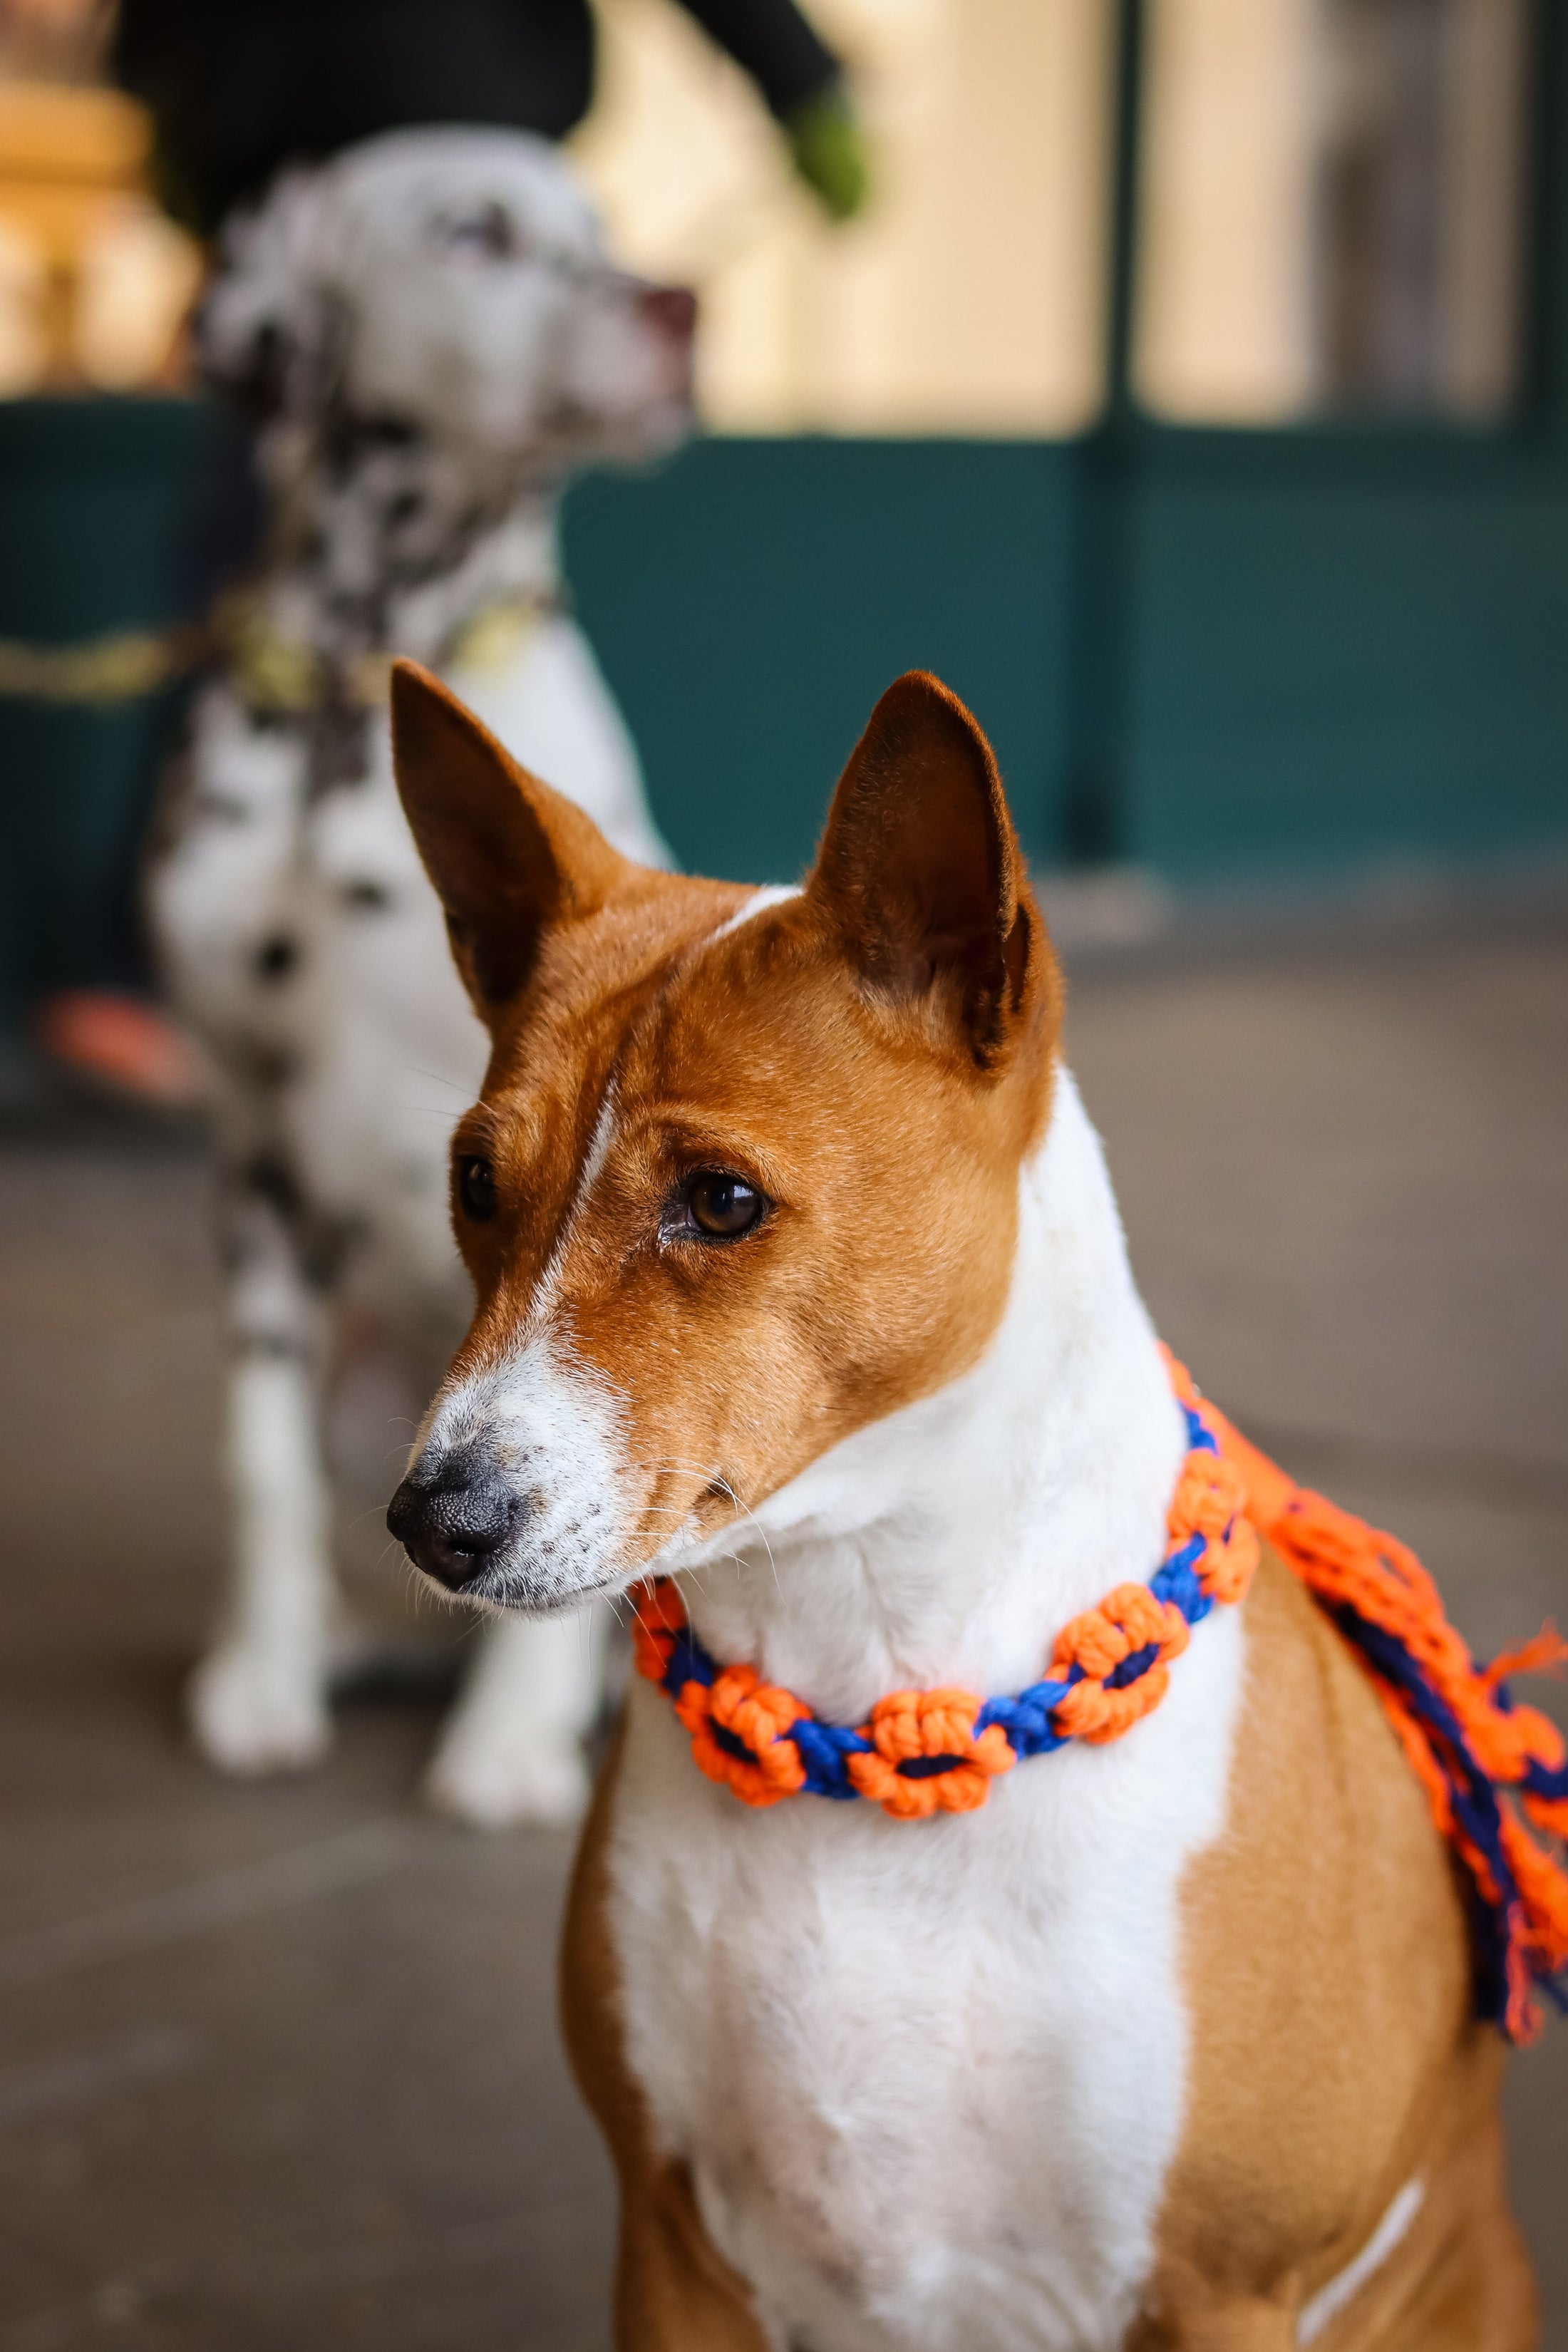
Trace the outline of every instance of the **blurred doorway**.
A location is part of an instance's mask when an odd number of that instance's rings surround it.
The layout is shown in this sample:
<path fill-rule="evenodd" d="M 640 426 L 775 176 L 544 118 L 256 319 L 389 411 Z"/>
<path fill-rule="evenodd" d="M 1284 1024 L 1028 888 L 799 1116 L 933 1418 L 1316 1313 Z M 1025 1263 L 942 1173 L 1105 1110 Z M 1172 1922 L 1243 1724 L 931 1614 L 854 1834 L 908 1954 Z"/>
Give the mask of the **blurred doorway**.
<path fill-rule="evenodd" d="M 1142 122 L 1137 390 L 1152 413 L 1192 421 L 1259 423 L 1355 412 L 1489 418 L 1505 414 L 1519 385 L 1530 109 L 1527 0 L 1148 0 L 1148 96 Z"/>

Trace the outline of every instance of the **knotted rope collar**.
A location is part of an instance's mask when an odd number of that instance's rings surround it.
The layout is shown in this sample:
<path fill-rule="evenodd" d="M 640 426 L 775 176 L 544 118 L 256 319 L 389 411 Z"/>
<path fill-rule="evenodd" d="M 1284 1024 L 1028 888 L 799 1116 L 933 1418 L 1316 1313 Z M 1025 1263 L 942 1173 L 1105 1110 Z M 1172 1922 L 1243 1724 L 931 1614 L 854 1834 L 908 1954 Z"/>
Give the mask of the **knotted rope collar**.
<path fill-rule="evenodd" d="M 1079 1740 L 1094 1745 L 1117 1739 L 1158 1705 L 1192 1629 L 1215 1607 L 1246 1596 L 1265 1536 L 1356 1650 L 1460 1866 L 1469 1901 L 1479 2015 L 1521 2042 L 1537 2027 L 1536 1987 L 1568 2008 L 1560 1977 L 1568 1966 L 1568 1870 L 1544 1840 L 1568 1841 L 1568 1754 L 1555 1727 L 1536 1710 L 1513 1704 L 1505 1677 L 1557 1663 L 1568 1651 L 1552 1631 L 1480 1667 L 1447 1619 L 1432 1580 L 1405 1546 L 1291 1480 L 1199 1397 L 1184 1368 L 1169 1360 L 1190 1441 L 1168 1513 L 1168 1552 L 1148 1584 L 1122 1583 L 1058 1633 L 1046 1676 L 1015 1696 L 983 1699 L 960 1687 L 891 1693 L 855 1728 L 824 1723 L 790 1691 L 763 1682 L 750 1664 L 721 1665 L 696 1638 L 674 1581 L 652 1579 L 633 1590 L 637 1669 L 671 1696 L 700 1770 L 756 1808 L 804 1792 L 841 1801 L 869 1799 L 898 1822 L 974 1810 L 987 1801 L 992 1781 L 1021 1761 Z"/>
<path fill-rule="evenodd" d="M 353 709 L 374 709 L 387 702 L 394 651 L 363 650 L 336 665 L 308 642 L 289 638 L 272 627 L 255 592 L 240 591 L 219 599 L 209 620 L 150 630 L 129 629 L 65 645 L 43 645 L 0 637 L 0 696 L 60 705 L 108 706 L 144 699 L 223 656 L 242 699 L 253 712 L 289 714 L 307 713 L 334 687 Z M 541 621 L 571 611 L 565 589 L 552 586 L 502 592 L 454 625 L 431 657 L 435 665 L 497 675 L 520 656 Z"/>

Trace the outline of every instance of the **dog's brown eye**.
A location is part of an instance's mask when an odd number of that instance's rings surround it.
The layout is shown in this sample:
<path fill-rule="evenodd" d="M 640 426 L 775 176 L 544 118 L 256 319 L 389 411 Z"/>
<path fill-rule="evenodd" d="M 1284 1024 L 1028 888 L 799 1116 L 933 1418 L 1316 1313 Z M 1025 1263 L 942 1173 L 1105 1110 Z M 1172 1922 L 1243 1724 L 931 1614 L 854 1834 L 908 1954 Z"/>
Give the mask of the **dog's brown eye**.
<path fill-rule="evenodd" d="M 466 1214 L 476 1221 L 485 1221 L 494 1215 L 498 1205 L 498 1193 L 493 1166 L 486 1157 L 472 1155 L 459 1159 L 457 1171 L 458 1198 Z"/>
<path fill-rule="evenodd" d="M 766 1205 L 764 1196 L 742 1178 L 723 1171 L 702 1171 L 689 1180 L 686 1188 L 686 1202 L 692 1223 L 701 1234 L 712 1238 L 732 1239 L 749 1231 L 759 1223 Z"/>
<path fill-rule="evenodd" d="M 503 205 L 492 200 L 469 214 L 438 215 L 437 229 L 450 249 L 487 260 L 516 258 L 521 242 L 516 223 Z"/>

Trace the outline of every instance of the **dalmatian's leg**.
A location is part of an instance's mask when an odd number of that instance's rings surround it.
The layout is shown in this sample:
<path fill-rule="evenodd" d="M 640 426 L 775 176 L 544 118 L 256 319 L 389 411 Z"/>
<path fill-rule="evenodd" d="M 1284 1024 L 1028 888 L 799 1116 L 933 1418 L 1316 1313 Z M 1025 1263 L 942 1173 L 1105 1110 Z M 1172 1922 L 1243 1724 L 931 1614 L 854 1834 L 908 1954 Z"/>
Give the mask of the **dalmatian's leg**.
<path fill-rule="evenodd" d="M 601 1612 L 590 1609 L 540 1620 L 507 1615 L 489 1621 L 460 1698 L 447 1721 L 425 1783 L 426 1796 L 436 1807 L 479 1827 L 498 1827 L 525 1822 L 564 1826 L 576 1821 L 586 1804 L 590 1782 L 582 1743 L 597 1713 L 603 1678 L 605 1631 Z"/>
<path fill-rule="evenodd" d="M 331 1496 L 322 1445 L 321 1409 L 324 1311 L 320 1295 L 308 1278 L 279 1180 L 261 1162 L 232 1181 L 227 1205 L 232 1261 L 229 1302 L 234 1353 L 228 1385 L 226 1466 L 231 1514 L 232 1581 L 221 1632 L 193 1678 L 187 1699 L 197 1746 L 213 1763 L 230 1772 L 255 1774 L 301 1768 L 318 1761 L 329 1746 L 328 1654 L 335 1601 L 331 1555 Z"/>

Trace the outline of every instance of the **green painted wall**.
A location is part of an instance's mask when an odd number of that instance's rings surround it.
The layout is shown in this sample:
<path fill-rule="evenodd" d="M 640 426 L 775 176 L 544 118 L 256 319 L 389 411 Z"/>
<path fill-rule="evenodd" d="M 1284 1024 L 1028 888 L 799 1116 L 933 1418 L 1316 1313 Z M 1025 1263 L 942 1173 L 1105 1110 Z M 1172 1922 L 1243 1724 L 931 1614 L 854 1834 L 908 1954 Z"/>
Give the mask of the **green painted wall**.
<path fill-rule="evenodd" d="M 905 668 L 932 668 L 985 715 L 1032 854 L 1047 859 L 1059 851 L 1056 782 L 1063 758 L 1074 458 L 1070 445 L 804 439 L 700 441 L 659 472 L 639 478 L 595 477 L 571 493 L 565 535 L 566 565 L 584 622 L 633 725 L 660 820 L 682 860 L 697 869 L 762 879 L 792 877 L 810 856 L 830 789 L 879 693 Z"/>
<path fill-rule="evenodd" d="M 1148 435 L 1135 512 L 1133 656 L 1128 719 L 1131 845 L 1134 854 L 1180 881 L 1323 879 L 1375 865 L 1507 860 L 1538 850 L 1568 851 L 1568 451 L 1522 439 L 1392 429 L 1380 433 Z"/>
<path fill-rule="evenodd" d="M 0 636 L 41 644 L 66 643 L 178 619 L 189 604 L 190 507 L 211 436 L 211 415 L 193 402 L 92 399 L 0 403 Z M 66 709 L 0 698 L 0 1030 L 16 1019 L 26 997 L 55 985 L 120 985 L 137 978 L 141 963 L 132 877 L 154 783 L 166 705 L 162 699 L 108 709 Z"/>
<path fill-rule="evenodd" d="M 1553 441 L 1436 432 L 1184 433 L 1146 427 L 1131 438 L 1123 491 L 1131 520 L 1121 738 L 1127 853 L 1184 882 L 1319 880 L 1370 865 L 1501 858 L 1568 845 L 1568 457 Z M 1031 854 L 1048 861 L 1063 848 L 1070 566 L 1078 453 L 1075 445 L 800 441 L 700 443 L 652 478 L 592 479 L 572 494 L 565 546 L 584 618 L 639 740 L 661 822 L 689 865 L 758 878 L 793 874 L 809 856 L 831 782 L 878 692 L 904 667 L 932 667 L 971 701 L 994 736 Z"/>
<path fill-rule="evenodd" d="M 1321 882 L 1375 866 L 1568 854 L 1568 441 L 1540 418 L 1519 433 L 1128 431 L 1115 456 L 1125 561 L 1110 744 L 1127 854 L 1186 884 Z M 658 473 L 585 480 L 568 500 L 565 557 L 583 617 L 641 746 L 658 816 L 691 866 L 760 879 L 791 877 L 809 859 L 831 783 L 878 694 L 904 667 L 931 667 L 971 701 L 994 736 L 1030 854 L 1049 862 L 1066 848 L 1072 587 L 1097 505 L 1083 505 L 1083 444 L 805 440 L 700 441 Z M 56 642 L 172 618 L 184 603 L 190 519 L 212 440 L 210 418 L 191 403 L 96 401 L 0 404 L 0 635 Z M 43 984 L 113 979 L 126 968 L 127 850 L 146 812 L 160 709 L 58 712 L 0 699 L 0 1006 Z"/>

